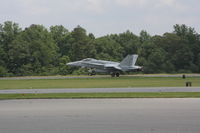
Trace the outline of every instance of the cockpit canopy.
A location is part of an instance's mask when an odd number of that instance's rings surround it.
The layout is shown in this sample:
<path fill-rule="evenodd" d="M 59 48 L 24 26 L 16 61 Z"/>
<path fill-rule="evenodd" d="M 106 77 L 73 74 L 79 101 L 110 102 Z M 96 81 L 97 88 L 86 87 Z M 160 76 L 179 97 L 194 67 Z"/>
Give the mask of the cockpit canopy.
<path fill-rule="evenodd" d="M 90 61 L 95 60 L 91 58 L 87 58 L 82 60 L 83 61 Z"/>

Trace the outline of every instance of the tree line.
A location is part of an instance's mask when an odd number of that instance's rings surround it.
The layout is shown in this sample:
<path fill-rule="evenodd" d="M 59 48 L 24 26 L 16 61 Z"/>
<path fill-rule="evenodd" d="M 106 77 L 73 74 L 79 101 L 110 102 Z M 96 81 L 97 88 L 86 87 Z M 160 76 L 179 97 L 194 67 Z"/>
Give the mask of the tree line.
<path fill-rule="evenodd" d="M 88 34 L 85 29 L 79 26 L 75 27 L 72 31 L 70 31 L 61 25 L 52 26 L 48 29 L 41 25 L 37 25 L 33 24 L 24 29 L 20 28 L 18 24 L 10 21 L 7 21 L 0 25 L 0 76 L 16 76 L 39 75 L 63 75 L 76 73 L 77 74 L 82 72 L 81 69 L 73 68 L 66 66 L 67 62 L 79 60 L 86 58 L 92 58 L 116 61 L 120 62 L 127 54 L 138 54 L 139 56 L 137 64 L 145 67 L 143 73 L 200 73 L 200 35 L 192 28 L 185 25 L 174 25 L 173 32 L 160 35 L 156 35 L 152 36 L 142 29 L 140 35 L 136 35 L 128 30 L 124 33 L 107 35 L 97 38 L 91 33 Z"/>

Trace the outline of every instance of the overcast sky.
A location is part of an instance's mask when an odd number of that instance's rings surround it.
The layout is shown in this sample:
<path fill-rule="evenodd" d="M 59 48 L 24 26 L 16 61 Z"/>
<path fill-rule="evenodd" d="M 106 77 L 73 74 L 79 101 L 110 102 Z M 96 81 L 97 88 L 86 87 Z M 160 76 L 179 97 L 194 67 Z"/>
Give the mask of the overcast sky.
<path fill-rule="evenodd" d="M 152 35 L 158 34 L 161 35 L 166 32 L 173 32 L 173 25 L 178 24 L 185 24 L 194 28 L 200 34 L 200 0 L 0 0 L 0 23 L 2 23 L 9 20 L 18 23 L 22 28 L 27 27 L 33 24 L 41 24 L 47 27 L 54 25 L 62 25 L 71 30 L 78 25 L 79 25 L 86 29 L 88 33 L 92 33 L 97 37 L 112 33 L 121 33 L 129 30 L 136 34 L 139 34 L 141 30 L 145 30 Z"/>

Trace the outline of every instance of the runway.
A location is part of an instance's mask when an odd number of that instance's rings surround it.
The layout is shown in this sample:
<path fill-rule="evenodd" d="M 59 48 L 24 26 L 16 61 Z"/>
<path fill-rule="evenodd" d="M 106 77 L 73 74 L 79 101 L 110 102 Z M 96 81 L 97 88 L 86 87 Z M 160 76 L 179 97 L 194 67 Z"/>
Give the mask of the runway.
<path fill-rule="evenodd" d="M 137 88 L 70 88 L 72 89 L 68 88 L 58 89 L 60 88 L 54 89 L 17 89 L 9 90 L 11 89 L 4 90 L 0 90 L 0 94 L 27 94 L 36 93 L 40 94 L 45 93 L 101 93 L 124 92 L 200 92 L 200 87 L 139 87 Z"/>
<path fill-rule="evenodd" d="M 95 78 L 111 78 L 111 76 L 109 75 L 97 75 L 93 76 L 83 75 L 77 76 L 71 75 L 67 75 L 69 76 L 30 76 L 14 77 L 0 77 L 0 80 L 16 80 L 37 79 L 81 79 L 90 78 L 88 79 Z M 182 74 L 138 74 L 134 75 L 122 75 L 119 77 L 181 77 L 184 75 Z M 183 74 L 187 77 L 200 77 L 200 74 Z"/>
<path fill-rule="evenodd" d="M 6 100 L 0 101 L 0 129 L 2 133 L 72 133 L 199 133 L 200 131 L 200 105 L 199 107 L 200 99 L 191 98 L 187 99 L 183 98 L 169 99 L 158 98 L 160 99 L 72 99 L 68 99 L 24 100 Z"/>

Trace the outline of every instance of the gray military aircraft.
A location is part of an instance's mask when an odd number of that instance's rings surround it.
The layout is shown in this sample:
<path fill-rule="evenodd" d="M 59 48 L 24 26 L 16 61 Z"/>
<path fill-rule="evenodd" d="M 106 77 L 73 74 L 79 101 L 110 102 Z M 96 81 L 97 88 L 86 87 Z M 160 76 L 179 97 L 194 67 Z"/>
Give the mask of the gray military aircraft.
<path fill-rule="evenodd" d="M 119 77 L 120 73 L 123 72 L 140 71 L 142 70 L 142 67 L 140 66 L 136 66 L 135 64 L 138 57 L 138 55 L 127 55 L 120 63 L 118 62 L 109 61 L 93 59 L 94 58 L 87 58 L 79 61 L 71 62 L 67 63 L 67 65 L 72 66 L 77 66 L 85 68 L 89 68 L 89 75 L 94 75 L 99 72 L 100 73 L 107 73 L 111 74 L 112 77 Z"/>

